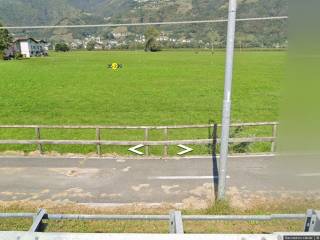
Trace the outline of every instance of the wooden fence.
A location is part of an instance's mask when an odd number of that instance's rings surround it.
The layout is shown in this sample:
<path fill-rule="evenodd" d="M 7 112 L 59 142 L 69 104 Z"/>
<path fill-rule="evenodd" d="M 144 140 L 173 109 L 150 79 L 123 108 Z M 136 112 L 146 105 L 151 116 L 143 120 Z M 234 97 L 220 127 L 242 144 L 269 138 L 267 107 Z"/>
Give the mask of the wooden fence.
<path fill-rule="evenodd" d="M 0 129 L 35 129 L 35 139 L 31 140 L 22 140 L 0 139 L 0 145 L 37 145 L 40 153 L 43 153 L 43 145 L 96 145 L 96 154 L 102 155 L 101 146 L 105 145 L 122 146 L 133 146 L 141 144 L 145 145 L 145 155 L 149 155 L 149 146 L 163 146 L 163 155 L 168 156 L 168 146 L 181 144 L 186 145 L 190 144 L 193 145 L 204 145 L 213 144 L 213 141 L 218 144 L 221 140 L 219 138 L 215 139 L 210 138 L 204 139 L 173 140 L 169 140 L 169 129 L 208 129 L 221 127 L 220 124 L 205 124 L 201 125 L 190 125 L 168 126 L 112 126 L 94 125 L 86 126 L 64 125 L 0 125 Z M 41 129 L 90 129 L 95 130 L 96 140 L 55 140 L 41 139 Z M 268 126 L 272 127 L 272 135 L 265 137 L 252 137 L 230 138 L 230 143 L 236 144 L 241 143 L 271 142 L 271 152 L 274 152 L 276 147 L 276 141 L 278 122 L 259 122 L 257 123 L 241 123 L 231 124 L 231 127 L 251 127 Z M 144 139 L 140 141 L 129 141 L 107 140 L 101 140 L 101 130 L 105 129 L 138 130 L 144 130 Z M 150 130 L 159 130 L 163 132 L 165 140 L 159 141 L 149 141 L 149 134 Z"/>

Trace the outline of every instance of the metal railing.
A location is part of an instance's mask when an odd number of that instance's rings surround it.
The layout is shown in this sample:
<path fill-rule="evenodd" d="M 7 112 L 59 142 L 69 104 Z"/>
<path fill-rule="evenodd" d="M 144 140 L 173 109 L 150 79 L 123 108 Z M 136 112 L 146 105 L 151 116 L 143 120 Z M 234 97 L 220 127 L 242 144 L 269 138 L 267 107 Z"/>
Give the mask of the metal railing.
<path fill-rule="evenodd" d="M 117 126 L 89 125 L 86 126 L 82 125 L 0 125 L 0 129 L 34 129 L 35 133 L 35 139 L 30 140 L 0 139 L 0 145 L 37 145 L 40 153 L 43 153 L 43 145 L 96 145 L 96 154 L 101 155 L 102 153 L 101 146 L 107 145 L 120 146 L 134 146 L 142 143 L 145 147 L 145 155 L 149 155 L 149 146 L 163 146 L 163 155 L 168 156 L 168 147 L 171 145 L 187 144 L 196 145 L 204 145 L 213 144 L 213 140 L 217 144 L 221 143 L 219 138 L 214 139 L 210 138 L 204 139 L 170 140 L 169 139 L 169 130 L 176 129 L 216 129 L 222 126 L 219 124 L 204 124 L 202 125 L 190 125 L 168 126 Z M 41 134 L 43 129 L 90 129 L 95 130 L 95 140 L 56 140 L 42 139 Z M 246 143 L 269 142 L 271 143 L 271 152 L 274 152 L 276 147 L 276 141 L 278 122 L 258 122 L 256 123 L 239 123 L 231 124 L 231 127 L 251 127 L 272 126 L 272 135 L 267 137 L 252 137 L 230 138 L 230 143 L 238 144 L 239 143 Z M 144 134 L 143 140 L 139 141 L 101 140 L 101 131 L 102 129 L 117 130 L 115 129 L 128 130 L 143 130 Z M 151 130 L 156 130 L 163 131 L 164 140 L 158 141 L 149 141 L 149 134 Z"/>
<path fill-rule="evenodd" d="M 8 231 L 0 232 L 0 239 L 13 240 L 19 239 L 22 240 L 31 240 L 35 239 L 39 240 L 74 239 L 82 240 L 93 239 L 106 240 L 117 239 L 140 239 L 138 240 L 163 239 L 173 240 L 180 239 L 201 239 L 232 240 L 255 240 L 259 239 L 263 240 L 296 239 L 319 239 L 320 225 L 320 212 L 310 209 L 304 214 L 282 214 L 260 215 L 182 215 L 180 211 L 171 211 L 169 215 L 94 215 L 72 214 L 48 214 L 45 209 L 40 209 L 36 214 L 32 213 L 0 213 L 0 219 L 16 219 L 20 218 L 29 219 L 34 219 L 28 232 Z M 44 233 L 46 226 L 50 224 L 50 220 L 66 220 L 89 221 L 168 221 L 169 229 L 169 234 L 128 234 L 122 233 L 121 235 L 117 234 L 91 233 L 56 233 L 54 232 Z M 185 234 L 184 225 L 183 221 L 271 221 L 273 220 L 291 220 L 304 221 L 304 229 L 299 232 L 291 232 L 255 234 L 239 234 L 235 233 L 229 234 L 193 234 L 191 235 Z M 47 220 L 45 223 L 43 220 Z"/>
<path fill-rule="evenodd" d="M 308 210 L 307 213 L 299 214 L 282 214 L 260 215 L 182 215 L 180 211 L 173 211 L 166 215 L 95 215 L 73 214 L 48 214 L 45 209 L 41 209 L 36 213 L 0 213 L 0 219 L 16 219 L 20 218 L 25 219 L 33 219 L 33 223 L 28 232 L 40 232 L 44 230 L 44 226 L 42 220 L 68 220 L 91 221 L 169 221 L 169 233 L 184 233 L 183 226 L 183 221 L 261 221 L 284 220 L 304 220 L 306 224 L 309 218 L 316 216 L 317 211 Z"/>

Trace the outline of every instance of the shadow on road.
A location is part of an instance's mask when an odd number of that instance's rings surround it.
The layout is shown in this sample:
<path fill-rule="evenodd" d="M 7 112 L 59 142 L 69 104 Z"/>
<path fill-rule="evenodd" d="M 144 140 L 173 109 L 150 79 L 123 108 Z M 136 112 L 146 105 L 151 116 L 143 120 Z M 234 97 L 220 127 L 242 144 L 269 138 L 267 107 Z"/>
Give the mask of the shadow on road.
<path fill-rule="evenodd" d="M 212 170 L 214 189 L 215 196 L 216 198 L 218 193 L 219 177 L 218 179 L 219 173 L 218 169 L 217 152 L 217 124 L 215 123 L 213 127 L 212 138 L 213 139 L 212 146 Z"/>

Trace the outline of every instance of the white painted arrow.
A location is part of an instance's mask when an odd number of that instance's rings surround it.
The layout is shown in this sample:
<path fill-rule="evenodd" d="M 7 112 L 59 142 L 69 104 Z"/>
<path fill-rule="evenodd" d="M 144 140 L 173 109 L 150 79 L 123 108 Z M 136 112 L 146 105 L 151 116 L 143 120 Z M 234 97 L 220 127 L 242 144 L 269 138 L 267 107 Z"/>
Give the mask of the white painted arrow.
<path fill-rule="evenodd" d="M 140 144 L 138 145 L 128 149 L 130 151 L 139 155 L 144 155 L 144 153 L 137 150 L 138 149 L 142 147 L 144 147 L 144 145 L 142 144 Z"/>
<path fill-rule="evenodd" d="M 184 145 L 179 145 L 177 146 L 181 148 L 185 150 L 180 152 L 179 151 L 178 155 L 183 155 L 192 151 L 193 151 L 193 149 L 188 147 Z"/>

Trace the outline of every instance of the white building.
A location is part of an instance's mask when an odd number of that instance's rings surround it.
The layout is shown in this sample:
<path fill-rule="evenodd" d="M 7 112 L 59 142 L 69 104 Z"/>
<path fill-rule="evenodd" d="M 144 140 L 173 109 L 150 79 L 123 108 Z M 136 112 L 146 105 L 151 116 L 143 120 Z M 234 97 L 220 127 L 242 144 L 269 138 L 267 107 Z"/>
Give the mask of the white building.
<path fill-rule="evenodd" d="M 38 56 L 47 55 L 47 51 L 45 45 L 46 47 L 46 42 L 44 41 L 38 41 L 32 38 L 18 38 L 17 40 L 16 38 L 13 45 L 15 53 L 16 52 L 20 52 L 24 57 L 29 58 L 34 56 Z"/>

